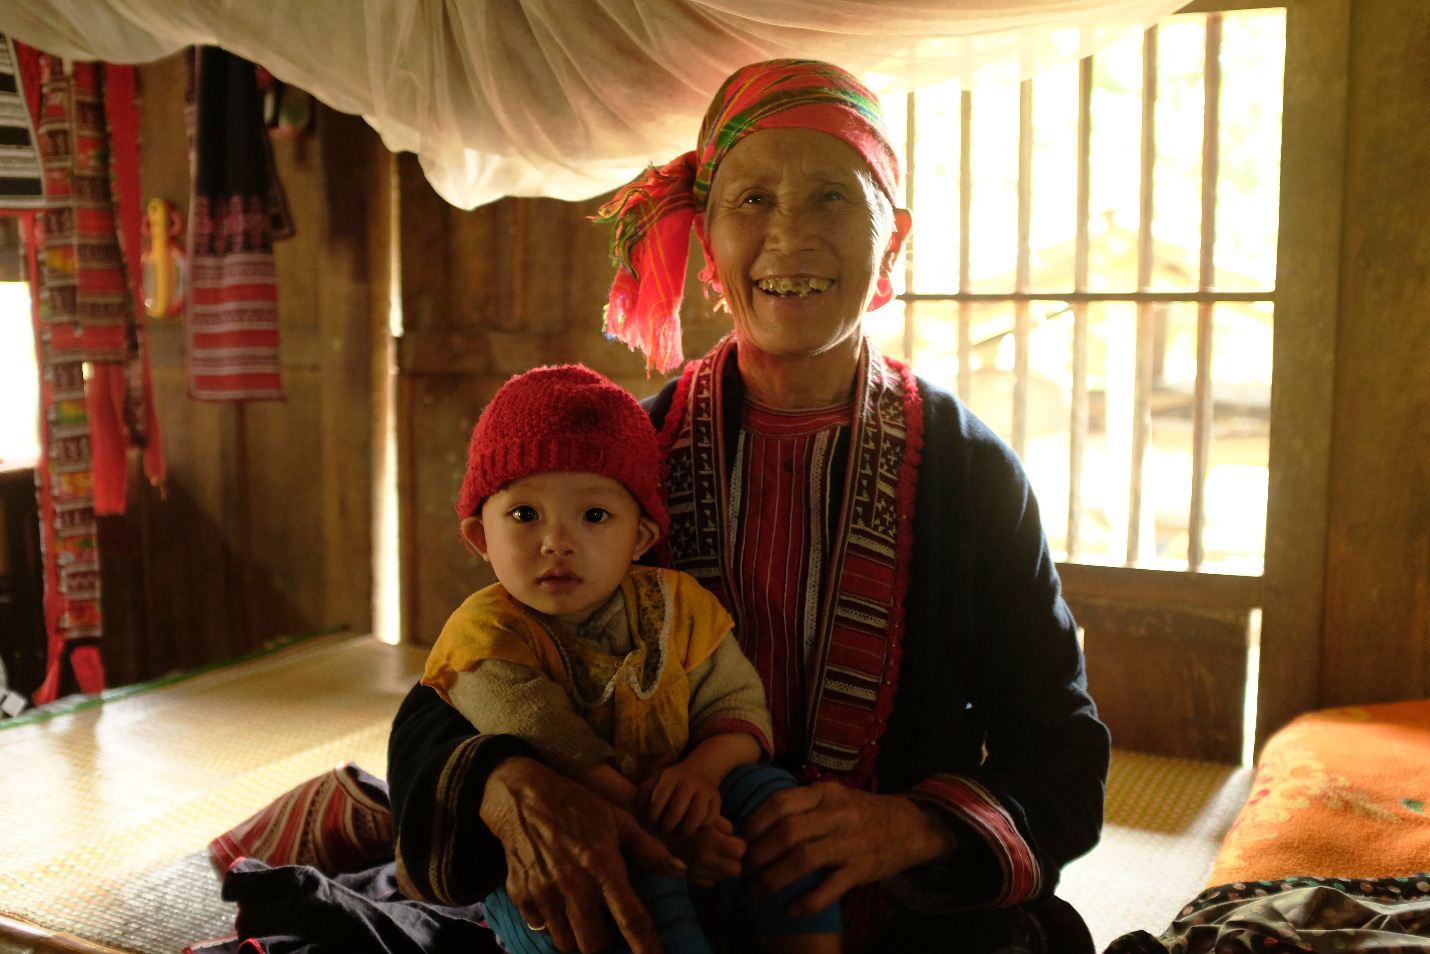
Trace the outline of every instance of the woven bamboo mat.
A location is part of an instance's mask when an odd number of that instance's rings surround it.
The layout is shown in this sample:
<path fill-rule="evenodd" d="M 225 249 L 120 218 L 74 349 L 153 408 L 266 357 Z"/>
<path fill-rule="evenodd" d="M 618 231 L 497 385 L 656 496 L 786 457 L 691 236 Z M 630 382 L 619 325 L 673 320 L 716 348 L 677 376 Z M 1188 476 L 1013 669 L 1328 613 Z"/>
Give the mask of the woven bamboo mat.
<path fill-rule="evenodd" d="M 420 671 L 424 650 L 386 646 L 364 637 L 323 637 L 276 653 L 39 722 L 0 727 L 0 954 L 47 954 L 51 952 L 177 954 L 185 945 L 230 932 L 234 910 L 219 898 L 219 881 L 204 852 L 209 840 L 268 804 L 275 796 L 339 763 L 352 761 L 380 777 L 386 773 L 385 744 L 391 716 Z M 1100 846 L 1068 868 L 1059 892 L 1085 915 L 1099 948 L 1136 927 L 1159 933 L 1182 905 L 1200 891 L 1223 835 L 1249 790 L 1250 772 L 1231 766 L 1114 752 L 1108 790 L 1107 823 Z"/>
<path fill-rule="evenodd" d="M 1109 774 L 1103 836 L 1093 851 L 1066 867 L 1058 894 L 1075 906 L 1087 922 L 1099 951 L 1123 934 L 1140 928 L 1158 936 L 1186 903 L 1202 891 L 1223 839 L 1250 791 L 1252 770 L 1231 765 L 1114 751 Z"/>
<path fill-rule="evenodd" d="M 219 899 L 219 882 L 203 851 L 210 839 L 251 815 L 290 787 L 349 760 L 378 775 L 385 775 L 387 734 L 394 711 L 420 671 L 424 650 L 383 645 L 367 637 L 320 637 L 261 657 L 41 721 L 0 727 L 0 889 L 0 953 L 55 949 L 85 951 L 107 948 L 138 954 L 175 954 L 188 944 L 231 931 L 233 911 Z"/>

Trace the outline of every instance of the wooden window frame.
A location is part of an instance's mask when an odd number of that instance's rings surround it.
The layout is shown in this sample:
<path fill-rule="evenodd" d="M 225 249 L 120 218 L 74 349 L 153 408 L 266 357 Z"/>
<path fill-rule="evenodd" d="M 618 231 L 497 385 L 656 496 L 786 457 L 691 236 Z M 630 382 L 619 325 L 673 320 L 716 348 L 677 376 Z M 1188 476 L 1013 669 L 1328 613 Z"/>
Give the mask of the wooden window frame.
<path fill-rule="evenodd" d="M 988 299 L 1015 303 L 1014 338 L 1028 333 L 1028 303 L 1038 300 L 1070 301 L 1075 317 L 1075 337 L 1087 334 L 1081 318 L 1088 300 L 1136 301 L 1139 309 L 1139 354 L 1146 340 L 1144 315 L 1152 301 L 1197 301 L 1199 353 L 1208 348 L 1212 301 L 1272 300 L 1275 308 L 1265 560 L 1261 577 L 1200 572 L 1201 554 L 1194 541 L 1187 570 L 1169 571 L 1059 563 L 1065 591 L 1080 619 L 1107 620 L 1110 607 L 1121 633 L 1115 646 L 1089 648 L 1089 672 L 1095 687 L 1118 696 L 1126 725 L 1160 707 L 1165 717 L 1132 746 L 1177 755 L 1225 760 L 1247 755 L 1292 716 L 1316 705 L 1326 560 L 1336 308 L 1339 285 L 1341 206 L 1344 190 L 1350 0 L 1195 0 L 1179 13 L 1211 13 L 1280 7 L 1287 12 L 1277 275 L 1274 292 L 1212 293 L 1205 234 L 1197 294 L 1148 292 L 1148 276 L 1140 275 L 1136 293 L 1087 293 L 1085 236 L 1079 234 L 1073 293 L 1040 293 L 1028 287 L 1028 176 L 1020 173 L 1018 269 L 1013 293 L 971 293 L 967 240 L 961 243 L 957 295 L 907 294 L 906 301 L 955 299 L 959 310 L 959 396 L 969 397 L 969 316 L 974 303 Z M 1210 387 L 1200 353 L 1194 399 L 1193 499 L 1189 505 L 1193 532 L 1199 528 L 1209 434 Z M 962 104 L 960 232 L 969 235 L 971 96 L 965 91 Z M 1154 707 L 1140 674 L 1153 674 L 1160 662 L 1162 678 L 1184 675 L 1181 703 Z M 1075 360 L 1071 455 L 1076 459 L 1079 421 L 1085 422 L 1085 367 Z M 1086 119 L 1084 110 L 1078 175 L 1080 234 L 1087 220 Z M 1015 389 L 1011 443 L 1020 453 L 1026 418 L 1026 383 Z M 1022 84 L 1020 168 L 1029 163 L 1030 82 Z M 1078 466 L 1070 467 L 1069 524 L 1077 522 Z M 1085 104 L 1091 85 L 1091 59 L 1080 63 L 1080 96 Z M 912 342 L 914 317 L 906 311 L 904 342 Z M 1204 715 L 1217 724 L 1210 731 L 1189 725 Z M 915 110 L 908 112 L 909 142 L 914 140 Z M 1069 550 L 1076 553 L 1076 529 L 1069 531 Z M 1143 221 L 1151 219 L 1144 194 Z M 1096 685 L 1099 667 L 1107 685 Z"/>

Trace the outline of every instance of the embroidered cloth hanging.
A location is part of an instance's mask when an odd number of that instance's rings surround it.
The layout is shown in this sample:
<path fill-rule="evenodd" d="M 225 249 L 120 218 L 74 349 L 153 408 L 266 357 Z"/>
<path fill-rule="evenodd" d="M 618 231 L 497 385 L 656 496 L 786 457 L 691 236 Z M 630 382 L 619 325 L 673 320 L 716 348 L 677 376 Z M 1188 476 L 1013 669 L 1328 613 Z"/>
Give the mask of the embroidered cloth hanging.
<path fill-rule="evenodd" d="M 94 693 L 104 689 L 104 671 L 96 643 L 102 632 L 97 514 L 120 513 L 125 507 L 128 453 L 133 446 L 143 449 L 147 474 L 158 483 L 163 477 L 162 463 L 137 312 L 138 200 L 137 121 L 133 67 L 88 63 L 63 64 L 59 59 L 16 45 L 16 75 L 34 77 L 40 96 L 26 107 L 35 122 L 43 172 L 44 211 L 24 216 L 24 223 L 41 379 L 41 447 L 38 477 L 46 583 L 46 621 L 49 640 L 46 678 L 34 695 L 37 705 L 57 697 L 65 664 L 72 669 L 80 691 Z"/>
<path fill-rule="evenodd" d="M 187 360 L 190 396 L 204 400 L 237 401 L 281 398 L 276 270 L 272 242 L 293 233 L 285 202 L 275 174 L 254 64 L 214 46 L 188 50 L 187 118 L 189 123 L 192 192 L 189 213 L 189 291 L 186 302 Z"/>

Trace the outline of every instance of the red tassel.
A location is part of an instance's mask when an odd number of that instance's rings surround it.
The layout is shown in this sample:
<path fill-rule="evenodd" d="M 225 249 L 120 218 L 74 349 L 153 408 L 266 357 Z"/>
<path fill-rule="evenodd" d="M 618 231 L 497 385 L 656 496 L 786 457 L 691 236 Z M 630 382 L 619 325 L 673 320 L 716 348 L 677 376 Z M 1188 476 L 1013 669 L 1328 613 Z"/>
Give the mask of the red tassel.
<path fill-rule="evenodd" d="M 613 223 L 612 259 L 620 265 L 612 286 L 605 315 L 606 334 L 647 355 L 647 371 L 654 367 L 664 373 L 682 362 L 680 317 L 691 228 L 697 210 L 693 193 L 695 153 L 689 152 L 660 168 L 653 167 L 622 189 L 592 217 L 597 221 Z"/>

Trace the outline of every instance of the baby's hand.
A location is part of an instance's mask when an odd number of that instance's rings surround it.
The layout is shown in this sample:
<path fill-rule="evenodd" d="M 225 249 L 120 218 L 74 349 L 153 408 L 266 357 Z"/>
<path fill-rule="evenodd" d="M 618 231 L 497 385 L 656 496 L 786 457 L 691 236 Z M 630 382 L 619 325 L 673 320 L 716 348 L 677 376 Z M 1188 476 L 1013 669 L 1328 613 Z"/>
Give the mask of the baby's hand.
<path fill-rule="evenodd" d="M 708 824 L 720 818 L 720 798 L 717 786 L 682 761 L 668 767 L 642 784 L 639 794 L 645 821 L 658 832 L 689 837 Z"/>
<path fill-rule="evenodd" d="M 710 886 L 739 874 L 747 843 L 733 833 L 730 822 L 718 814 L 711 824 L 703 826 L 692 835 L 684 836 L 678 834 L 665 836 L 665 844 L 687 865 L 686 880 L 695 885 Z"/>

